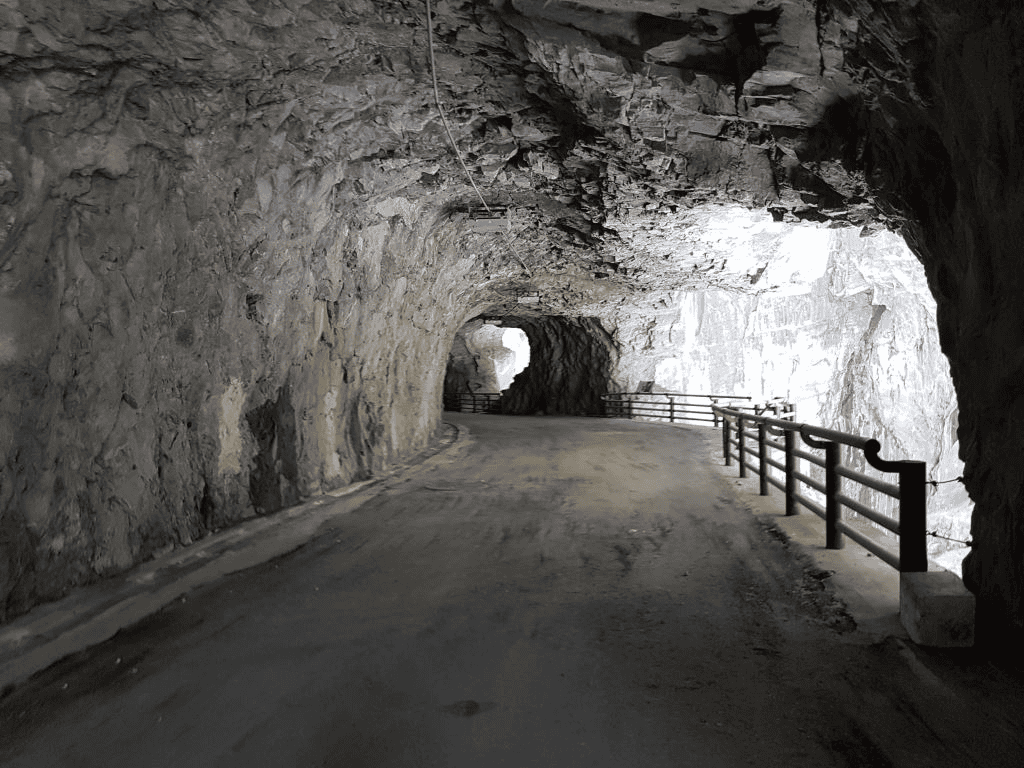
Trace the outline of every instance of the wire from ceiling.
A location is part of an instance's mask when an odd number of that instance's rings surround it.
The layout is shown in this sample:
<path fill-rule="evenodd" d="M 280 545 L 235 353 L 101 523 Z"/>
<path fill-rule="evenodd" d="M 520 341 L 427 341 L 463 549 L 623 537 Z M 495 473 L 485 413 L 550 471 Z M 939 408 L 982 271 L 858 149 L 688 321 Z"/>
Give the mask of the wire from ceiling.
<path fill-rule="evenodd" d="M 428 43 L 432 82 L 435 104 L 450 144 L 463 169 L 466 176 L 488 214 L 492 214 L 491 210 L 474 179 L 453 136 L 448 119 L 442 105 L 437 77 L 433 33 L 433 17 L 431 0 L 426 0 Z M 516 250 L 507 233 L 502 232 L 503 236 L 510 251 L 528 276 L 532 277 L 532 273 Z"/>

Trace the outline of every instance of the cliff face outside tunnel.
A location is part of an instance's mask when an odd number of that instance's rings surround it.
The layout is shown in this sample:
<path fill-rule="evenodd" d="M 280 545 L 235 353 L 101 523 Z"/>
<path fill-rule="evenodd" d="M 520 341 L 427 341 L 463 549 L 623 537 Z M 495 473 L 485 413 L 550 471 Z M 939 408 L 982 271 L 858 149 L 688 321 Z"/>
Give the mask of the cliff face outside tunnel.
<path fill-rule="evenodd" d="M 694 230 L 726 204 L 766 209 L 779 221 L 902 231 L 926 268 L 960 404 L 959 426 L 966 484 L 976 504 L 966 580 L 978 595 L 981 624 L 1024 629 L 1024 491 L 1020 375 L 1024 282 L 1017 251 L 1024 236 L 1024 207 L 1020 199 L 1023 22 L 1015 0 L 967 8 L 956 0 L 791 0 L 754 12 L 753 1 L 661 2 L 451 2 L 436 10 L 434 65 L 458 150 L 489 204 L 490 230 L 476 218 L 478 202 L 436 111 L 423 4 L 409 1 L 212 4 L 189 0 L 150 5 L 109 0 L 15 0 L 0 8 L 0 387 L 0 620 L 250 515 L 375 474 L 424 448 L 439 426 L 444 363 L 456 331 L 466 320 L 514 303 L 525 286 L 539 294 L 545 317 L 520 317 L 534 349 L 551 352 L 509 395 L 519 411 L 569 412 L 594 402 L 608 378 L 577 392 L 560 355 L 588 333 L 592 350 L 612 353 L 588 318 L 653 309 L 679 290 L 757 292 L 757 278 L 695 248 Z M 602 352 L 585 365 L 603 371 Z"/>

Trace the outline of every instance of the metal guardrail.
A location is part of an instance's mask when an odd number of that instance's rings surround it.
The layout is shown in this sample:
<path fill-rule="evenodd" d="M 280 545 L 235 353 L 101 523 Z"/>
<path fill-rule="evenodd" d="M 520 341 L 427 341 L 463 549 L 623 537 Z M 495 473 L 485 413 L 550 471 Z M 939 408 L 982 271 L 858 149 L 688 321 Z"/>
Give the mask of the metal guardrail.
<path fill-rule="evenodd" d="M 774 485 L 786 494 L 786 515 L 796 515 L 798 503 L 825 520 L 827 549 L 842 549 L 847 536 L 900 572 L 927 572 L 926 527 L 926 464 L 921 461 L 890 461 L 879 458 L 880 445 L 877 440 L 797 422 L 760 415 L 745 414 L 740 409 L 712 406 L 723 425 L 722 441 L 725 464 L 730 467 L 733 457 L 739 461 L 739 477 L 746 477 L 748 469 L 759 473 L 761 495 L 769 496 L 769 485 Z M 894 520 L 844 494 L 842 488 L 842 479 L 848 479 L 899 500 L 899 519 Z M 844 507 L 897 535 L 899 539 L 898 555 L 843 521 Z M 884 482 L 840 464 L 840 445 L 861 450 L 868 464 L 882 472 L 898 474 L 898 484 Z M 797 470 L 798 457 L 824 469 L 824 484 Z M 824 508 L 798 491 L 798 482 L 825 496 Z M 809 448 L 825 452 L 823 457 L 798 449 L 795 442 L 797 433 Z M 785 472 L 785 483 L 769 474 L 769 466 Z M 784 452 L 784 463 L 778 461 L 769 454 L 770 450 Z M 756 451 L 747 445 L 748 438 L 756 440 Z M 757 465 L 748 462 L 748 456 L 757 456 Z M 783 442 L 771 439 L 769 435 L 783 438 Z"/>
<path fill-rule="evenodd" d="M 762 404 L 753 404 L 751 396 L 737 395 L 713 395 L 707 394 L 627 392 L 602 395 L 605 416 L 615 418 L 632 418 L 639 417 L 671 422 L 707 422 L 717 427 L 721 418 L 715 411 L 715 407 L 724 401 L 733 409 L 759 414 L 769 411 L 781 418 L 791 417 L 794 412 L 793 405 L 778 399 Z M 734 401 L 748 401 L 751 405 L 741 405 Z"/>
<path fill-rule="evenodd" d="M 501 393 L 459 393 L 457 394 L 444 394 L 443 399 L 444 410 L 466 413 L 486 413 L 495 414 L 501 412 Z"/>

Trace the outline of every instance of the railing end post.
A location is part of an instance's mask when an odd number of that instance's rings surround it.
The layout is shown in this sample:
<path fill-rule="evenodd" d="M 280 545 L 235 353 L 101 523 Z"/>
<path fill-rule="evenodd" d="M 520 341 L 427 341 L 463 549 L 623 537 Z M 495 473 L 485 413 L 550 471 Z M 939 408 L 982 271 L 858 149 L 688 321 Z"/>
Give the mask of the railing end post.
<path fill-rule="evenodd" d="M 758 423 L 758 443 L 760 496 L 769 496 L 767 449 L 766 439 L 767 437 L 767 425 L 763 421 Z"/>
<path fill-rule="evenodd" d="M 924 572 L 928 571 L 926 534 L 927 522 L 926 497 L 926 463 L 921 461 L 903 461 L 899 473 L 900 501 L 899 505 L 900 517 L 899 526 L 900 572 Z"/>

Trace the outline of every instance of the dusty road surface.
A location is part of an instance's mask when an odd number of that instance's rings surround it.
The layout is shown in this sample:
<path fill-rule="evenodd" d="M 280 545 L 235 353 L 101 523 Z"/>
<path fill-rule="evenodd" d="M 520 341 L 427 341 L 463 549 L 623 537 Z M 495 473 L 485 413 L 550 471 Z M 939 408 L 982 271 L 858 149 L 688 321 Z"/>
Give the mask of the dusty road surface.
<path fill-rule="evenodd" d="M 50 668 L 0 700 L 0 766 L 55 766 L 267 766 L 612 767 L 700 766 L 921 766 L 1024 766 L 1024 696 L 1017 678 L 966 653 L 926 652 L 893 639 L 868 643 L 822 587 L 828 576 L 794 555 L 783 540 L 734 501 L 732 487 L 709 467 L 713 432 L 595 419 L 456 416 L 473 436 L 437 468 L 400 475 L 373 501 L 332 523 L 317 539 L 297 552 L 201 589 L 111 641 Z"/>

